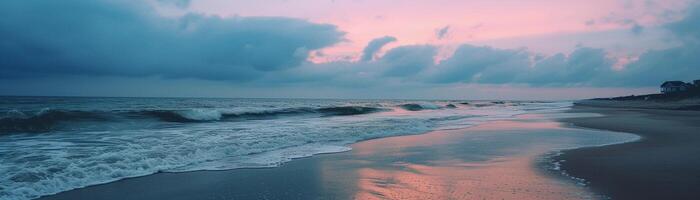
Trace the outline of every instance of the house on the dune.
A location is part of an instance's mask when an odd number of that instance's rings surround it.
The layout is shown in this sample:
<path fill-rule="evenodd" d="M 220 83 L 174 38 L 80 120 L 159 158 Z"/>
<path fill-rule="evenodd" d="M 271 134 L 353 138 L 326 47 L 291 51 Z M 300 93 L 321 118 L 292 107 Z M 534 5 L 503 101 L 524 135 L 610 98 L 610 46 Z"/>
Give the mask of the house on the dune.
<path fill-rule="evenodd" d="M 666 81 L 660 86 L 662 94 L 663 93 L 670 93 L 687 91 L 691 86 L 692 88 L 692 84 L 686 83 L 682 81 Z M 694 81 L 696 82 L 700 81 L 698 80 Z"/>

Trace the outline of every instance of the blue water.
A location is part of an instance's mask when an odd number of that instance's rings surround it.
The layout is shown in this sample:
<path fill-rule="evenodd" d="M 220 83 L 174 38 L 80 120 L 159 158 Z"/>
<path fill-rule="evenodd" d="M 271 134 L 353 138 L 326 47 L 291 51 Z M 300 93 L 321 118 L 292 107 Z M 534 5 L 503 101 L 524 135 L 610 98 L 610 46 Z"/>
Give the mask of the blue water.
<path fill-rule="evenodd" d="M 141 98 L 70 98 L 48 97 L 0 97 L 0 199 L 29 199 L 81 187 L 160 172 L 176 172 L 200 170 L 220 170 L 247 167 L 272 167 L 291 159 L 322 153 L 347 151 L 349 144 L 368 139 L 421 133 L 432 130 L 462 128 L 493 120 L 510 119 L 519 114 L 556 111 L 567 109 L 571 102 L 507 102 L 471 101 L 356 100 L 268 99 Z"/>

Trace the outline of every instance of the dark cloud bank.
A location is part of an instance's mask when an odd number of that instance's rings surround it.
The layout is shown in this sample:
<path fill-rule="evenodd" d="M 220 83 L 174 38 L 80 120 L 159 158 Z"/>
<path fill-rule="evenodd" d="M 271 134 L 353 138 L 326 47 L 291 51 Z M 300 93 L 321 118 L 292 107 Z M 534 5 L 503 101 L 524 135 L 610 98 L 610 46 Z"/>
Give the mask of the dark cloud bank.
<path fill-rule="evenodd" d="M 73 0 L 51 1 L 19 0 L 0 1 L 0 60 L 2 78 L 40 77 L 61 74 L 108 75 L 125 76 L 159 76 L 177 78 L 191 78 L 238 81 L 253 80 L 267 72 L 294 67 L 306 60 L 309 51 L 329 46 L 340 41 L 344 34 L 332 25 L 312 23 L 296 19 L 272 17 L 243 17 L 223 18 L 193 14 L 177 18 L 159 17 L 152 8 L 128 1 L 95 1 Z"/>
<path fill-rule="evenodd" d="M 499 49 L 465 44 L 458 47 L 451 57 L 436 63 L 437 47 L 429 45 L 400 46 L 389 50 L 381 57 L 375 56 L 387 44 L 397 40 L 388 35 L 371 41 L 363 51 L 359 61 L 345 61 L 317 64 L 306 62 L 309 52 L 331 46 L 344 40 L 344 33 L 333 25 L 313 23 L 297 19 L 278 17 L 241 17 L 223 18 L 198 14 L 190 14 L 180 17 L 162 17 L 150 7 L 128 1 L 97 1 L 65 0 L 59 1 L 5 0 L 0 2 L 0 58 L 0 80 L 22 80 L 69 75 L 87 76 L 184 78 L 233 82 L 239 84 L 266 85 L 285 84 L 318 84 L 356 87 L 378 85 L 388 81 L 395 82 L 433 84 L 468 83 L 503 84 L 524 84 L 534 86 L 608 86 L 621 87 L 654 86 L 664 80 L 676 79 L 687 80 L 700 79 L 700 9 L 693 9 L 686 18 L 666 26 L 682 42 L 681 46 L 669 49 L 648 51 L 621 70 L 611 70 L 614 63 L 603 49 L 577 47 L 572 53 L 541 56 L 523 49 Z M 188 5 L 189 1 L 163 1 L 180 7 Z"/>
<path fill-rule="evenodd" d="M 376 55 L 381 49 L 384 46 L 389 43 L 397 41 L 398 40 L 394 37 L 390 36 L 386 36 L 384 37 L 376 38 L 369 42 L 367 46 L 363 49 L 363 54 L 361 58 L 361 61 L 369 61 L 373 60 Z"/>

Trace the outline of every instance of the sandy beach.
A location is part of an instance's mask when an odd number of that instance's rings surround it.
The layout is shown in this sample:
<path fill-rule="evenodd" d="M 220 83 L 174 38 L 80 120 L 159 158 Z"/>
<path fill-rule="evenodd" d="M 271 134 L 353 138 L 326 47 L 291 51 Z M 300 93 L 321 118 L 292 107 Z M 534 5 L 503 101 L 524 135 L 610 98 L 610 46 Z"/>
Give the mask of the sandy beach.
<path fill-rule="evenodd" d="M 435 131 L 426 134 L 375 139 L 354 144 L 349 152 L 319 155 L 295 160 L 276 168 L 226 170 L 222 171 L 202 171 L 182 173 L 161 173 L 73 190 L 41 198 L 45 200 L 76 199 L 297 199 L 588 199 L 600 197 L 574 181 L 543 169 L 541 156 L 555 149 L 573 147 L 579 145 L 595 145 L 601 139 L 606 141 L 617 134 L 601 131 L 568 128 L 557 122 L 534 115 L 526 115 L 515 120 L 491 122 L 466 129 Z"/>
<path fill-rule="evenodd" d="M 566 172 L 573 176 L 585 179 L 590 187 L 596 192 L 610 197 L 614 199 L 700 199 L 700 194 L 697 190 L 700 186 L 700 143 L 700 111 L 687 111 L 619 108 L 583 106 L 577 105 L 569 112 L 576 113 L 599 113 L 605 115 L 601 117 L 571 118 L 561 120 L 575 126 L 632 133 L 642 136 L 641 140 L 629 143 L 601 147 L 578 149 L 565 152 L 558 159 L 564 160 L 562 167 Z"/>

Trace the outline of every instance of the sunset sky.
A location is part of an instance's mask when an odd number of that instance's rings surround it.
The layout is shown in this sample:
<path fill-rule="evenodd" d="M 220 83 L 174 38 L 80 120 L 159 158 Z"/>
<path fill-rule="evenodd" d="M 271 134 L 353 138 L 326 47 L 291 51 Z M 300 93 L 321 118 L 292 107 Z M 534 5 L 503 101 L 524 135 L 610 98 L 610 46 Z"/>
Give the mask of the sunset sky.
<path fill-rule="evenodd" d="M 7 95 L 150 96 L 247 97 L 358 98 L 525 99 L 571 99 L 656 92 L 659 84 L 665 80 L 700 80 L 700 8 L 695 0 L 600 0 L 578 1 L 559 0 L 505 1 L 434 0 L 430 1 L 368 0 L 237 0 L 163 0 L 123 1 L 99 0 L 93 1 L 71 0 L 59 1 L 7 0 L 0 2 L 0 59 L 0 94 Z"/>

